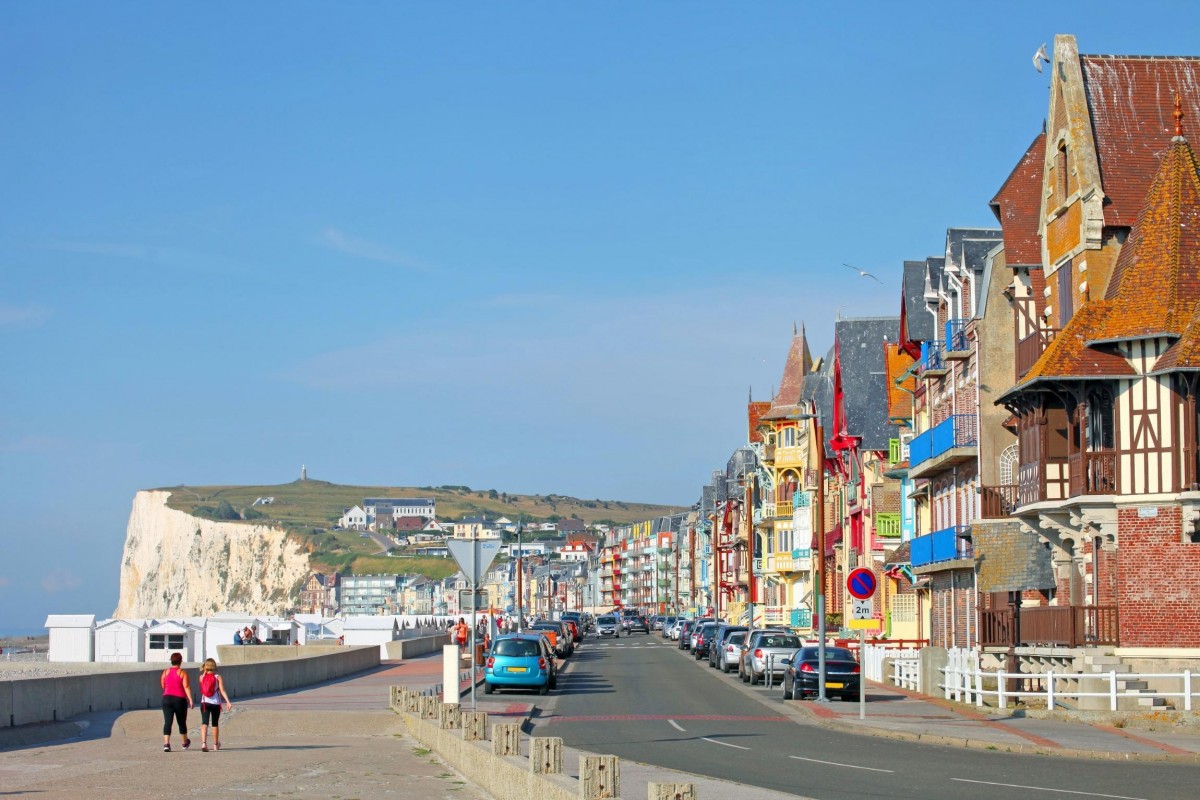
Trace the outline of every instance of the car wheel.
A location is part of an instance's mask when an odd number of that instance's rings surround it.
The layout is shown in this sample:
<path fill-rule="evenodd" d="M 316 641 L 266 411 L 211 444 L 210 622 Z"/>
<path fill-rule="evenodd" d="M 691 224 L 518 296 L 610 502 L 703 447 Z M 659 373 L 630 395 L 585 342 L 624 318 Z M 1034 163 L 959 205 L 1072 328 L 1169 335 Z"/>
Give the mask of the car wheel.
<path fill-rule="evenodd" d="M 549 685 L 551 689 L 557 689 L 557 680 L 556 675 L 550 679 Z"/>
<path fill-rule="evenodd" d="M 484 688 L 484 693 L 489 695 L 494 693 L 495 689 L 494 685 L 485 681 Z"/>
<path fill-rule="evenodd" d="M 751 685 L 756 685 L 762 680 L 763 676 L 760 676 L 753 672 L 751 672 L 750 675 L 751 680 L 750 681 Z"/>
<path fill-rule="evenodd" d="M 731 671 L 729 666 L 727 662 L 723 663 L 721 668 L 723 673 L 727 674 Z"/>
<path fill-rule="evenodd" d="M 550 689 L 548 680 L 547 683 L 542 684 L 538 689 L 538 694 L 544 696 L 548 694 Z"/>
<path fill-rule="evenodd" d="M 794 688 L 789 684 L 785 681 L 783 685 L 783 700 L 794 700 Z"/>
<path fill-rule="evenodd" d="M 848 694 L 842 694 L 840 697 L 841 700 L 845 702 L 851 702 L 857 700 L 856 696 Z"/>

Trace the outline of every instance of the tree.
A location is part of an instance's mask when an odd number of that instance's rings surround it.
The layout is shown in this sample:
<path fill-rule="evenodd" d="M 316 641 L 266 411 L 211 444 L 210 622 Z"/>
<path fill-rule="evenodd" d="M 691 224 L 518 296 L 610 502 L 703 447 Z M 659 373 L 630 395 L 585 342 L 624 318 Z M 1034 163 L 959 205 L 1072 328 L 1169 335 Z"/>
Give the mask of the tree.
<path fill-rule="evenodd" d="M 242 518 L 240 514 L 235 510 L 229 502 L 222 500 L 219 503 L 213 513 L 213 518 L 220 520 L 236 520 Z"/>

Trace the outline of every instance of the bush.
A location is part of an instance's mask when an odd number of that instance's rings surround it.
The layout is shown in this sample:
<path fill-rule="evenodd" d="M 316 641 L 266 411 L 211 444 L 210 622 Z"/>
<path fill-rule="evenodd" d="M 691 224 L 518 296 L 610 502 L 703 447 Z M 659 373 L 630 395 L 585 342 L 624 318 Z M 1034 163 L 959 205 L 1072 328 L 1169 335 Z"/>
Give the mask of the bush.
<path fill-rule="evenodd" d="M 261 519 L 265 516 L 260 512 L 251 507 L 247 507 L 242 513 L 242 519 L 247 520 L 252 520 Z"/>

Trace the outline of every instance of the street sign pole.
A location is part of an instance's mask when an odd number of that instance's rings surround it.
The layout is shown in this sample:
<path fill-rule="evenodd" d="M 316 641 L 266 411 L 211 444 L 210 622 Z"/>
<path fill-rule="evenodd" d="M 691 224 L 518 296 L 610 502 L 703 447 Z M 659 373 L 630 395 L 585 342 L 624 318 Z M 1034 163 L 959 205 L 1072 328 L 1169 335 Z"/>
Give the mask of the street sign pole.
<path fill-rule="evenodd" d="M 476 688 L 476 640 L 477 632 L 476 617 L 477 599 L 476 595 L 477 585 L 476 581 L 477 567 L 477 533 L 473 525 L 472 527 L 471 567 L 470 580 L 472 619 L 471 628 L 471 669 L 470 673 L 472 710 L 477 711 Z"/>
<path fill-rule="evenodd" d="M 859 691 L 859 716 L 860 720 L 865 720 L 865 690 L 866 674 L 863 668 L 865 661 L 865 629 L 859 629 L 859 648 L 860 668 Z"/>

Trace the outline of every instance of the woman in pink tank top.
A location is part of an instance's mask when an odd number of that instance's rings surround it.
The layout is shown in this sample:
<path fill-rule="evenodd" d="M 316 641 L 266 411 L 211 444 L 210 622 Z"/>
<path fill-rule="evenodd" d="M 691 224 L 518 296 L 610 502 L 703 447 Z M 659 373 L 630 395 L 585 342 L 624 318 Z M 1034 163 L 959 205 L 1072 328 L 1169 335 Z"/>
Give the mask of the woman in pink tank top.
<path fill-rule="evenodd" d="M 187 735 L 187 710 L 193 708 L 193 701 L 188 674 L 182 667 L 182 653 L 174 652 L 170 657 L 171 667 L 163 671 L 160 680 L 163 691 L 162 707 L 164 716 L 163 739 L 163 752 L 171 752 L 170 738 L 173 719 L 177 723 L 178 729 L 183 738 L 182 747 L 186 751 L 190 745 L 190 740 Z"/>

